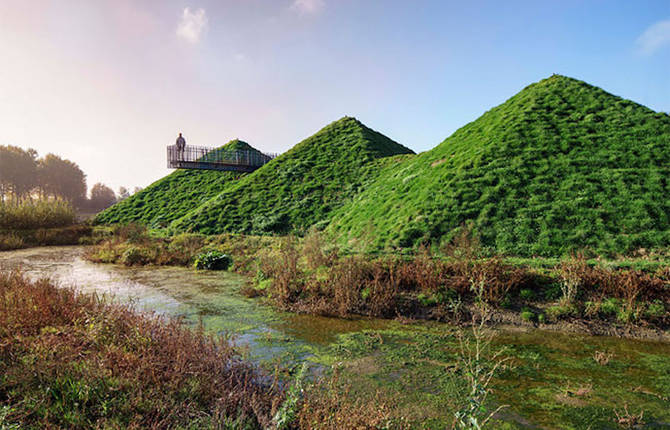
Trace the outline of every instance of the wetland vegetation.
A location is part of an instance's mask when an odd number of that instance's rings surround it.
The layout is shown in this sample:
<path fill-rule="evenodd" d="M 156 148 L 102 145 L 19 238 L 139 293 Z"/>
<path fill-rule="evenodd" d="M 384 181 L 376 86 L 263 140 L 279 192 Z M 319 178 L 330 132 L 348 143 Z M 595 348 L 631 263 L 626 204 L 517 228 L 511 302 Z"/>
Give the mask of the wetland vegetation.
<path fill-rule="evenodd" d="M 193 265 L 196 260 L 214 251 L 231 260 L 231 269 L 252 279 L 243 292 L 251 297 L 262 296 L 269 302 L 283 310 L 329 316 L 348 317 L 358 315 L 387 318 L 402 317 L 467 323 L 477 302 L 476 288 L 483 287 L 483 300 L 494 309 L 493 322 L 519 325 L 551 327 L 601 334 L 667 338 L 670 272 L 664 256 L 622 261 L 588 260 L 582 255 L 530 264 L 526 261 L 483 255 L 472 239 L 462 237 L 457 244 L 437 252 L 425 247 L 416 255 L 353 255 L 342 252 L 319 232 L 313 232 L 304 238 L 230 235 L 208 236 L 188 234 L 167 237 L 153 236 L 143 226 L 129 225 L 106 231 L 109 236 L 87 251 L 86 258 L 96 262 L 135 265 Z"/>
<path fill-rule="evenodd" d="M 239 357 L 262 374 L 277 376 L 285 388 L 295 385 L 304 361 L 310 368 L 300 385 L 305 395 L 299 397 L 291 428 L 451 428 L 456 413 L 464 408 L 470 392 L 461 341 L 463 335 L 472 347 L 476 341 L 472 331 L 453 324 L 404 318 L 385 320 L 351 318 L 346 320 L 279 312 L 241 294 L 249 284 L 248 278 L 224 272 L 197 271 L 179 267 L 95 265 L 77 257 L 86 248 L 48 248 L 10 252 L 1 257 L 5 267 L 23 267 L 34 280 L 46 274 L 64 285 L 79 280 L 82 293 L 115 294 L 119 304 L 135 302 L 136 312 L 157 311 L 169 327 L 180 325 L 165 318 L 179 317 L 195 331 L 193 336 L 225 334 Z M 502 349 L 501 357 L 506 359 L 489 383 L 485 415 L 506 404 L 489 423 L 489 428 L 619 428 L 617 414 L 643 415 L 646 428 L 662 428 L 670 419 L 667 408 L 670 389 L 667 378 L 669 343 L 549 332 L 525 326 L 514 328 L 507 326 L 492 330 L 491 347 L 482 351 L 480 364 L 485 371 L 497 362 L 491 356 Z M 32 392 L 43 407 L 41 422 L 63 427 L 77 427 L 53 414 L 65 401 L 82 405 L 69 418 L 94 420 L 110 425 L 150 418 L 130 414 L 132 406 L 109 409 L 104 417 L 91 401 L 98 393 L 111 403 L 117 394 L 89 378 L 110 362 L 95 361 L 105 350 L 116 351 L 136 336 L 110 336 L 117 312 L 132 314 L 123 305 L 119 311 L 105 311 L 105 318 L 86 317 L 96 325 L 39 320 L 51 328 L 13 336 L 6 330 L 3 345 L 23 345 L 23 349 L 4 349 L 3 366 L 11 363 L 13 379 L 3 379 L 2 394 L 20 396 Z M 81 376 L 74 388 L 64 397 L 49 397 L 27 390 L 35 381 L 29 372 L 19 371 L 32 362 L 22 354 L 41 354 L 36 348 L 48 340 L 56 348 L 53 357 L 68 353 L 71 343 L 89 353 L 69 364 L 65 360 L 47 367 L 50 372 L 37 374 L 43 386 Z M 45 295 L 62 295 L 70 300 L 78 296 L 71 290 L 55 289 L 45 282 L 35 284 L 15 276 L 14 287 Z M 158 402 L 176 406 L 180 390 L 198 388 L 182 384 L 169 384 L 167 391 L 141 407 L 158 406 Z M 24 423 L 25 404 L 12 397 L 13 402 L 5 402 L 5 424 Z M 16 322 L 16 308 L 31 303 L 10 301 L 12 289 L 4 284 L 4 317 Z M 211 405 L 200 404 L 199 420 L 191 420 L 192 428 L 212 424 Z M 104 370 L 105 380 L 123 379 L 124 372 L 134 371 L 112 367 Z M 122 347 L 128 360 L 141 348 L 157 347 L 149 342 Z M 110 387 L 132 397 L 138 388 L 121 384 Z M 46 312 L 59 312 L 60 306 L 38 307 Z M 81 296 L 84 303 L 99 303 L 88 296 Z M 277 404 L 284 404 L 285 391 L 277 397 Z M 71 421 L 85 428 L 90 421 Z M 29 380 L 18 382 L 18 374 Z M 36 310 L 28 305 L 27 314 Z"/>
<path fill-rule="evenodd" d="M 32 200 L 25 199 L 18 201 L 0 201 L 0 251 L 16 249 L 32 246 L 59 245 L 71 245 L 78 244 L 81 238 L 90 236 L 93 230 L 89 225 L 78 224 L 76 212 L 71 204 L 63 200 L 48 200 L 44 199 Z"/>

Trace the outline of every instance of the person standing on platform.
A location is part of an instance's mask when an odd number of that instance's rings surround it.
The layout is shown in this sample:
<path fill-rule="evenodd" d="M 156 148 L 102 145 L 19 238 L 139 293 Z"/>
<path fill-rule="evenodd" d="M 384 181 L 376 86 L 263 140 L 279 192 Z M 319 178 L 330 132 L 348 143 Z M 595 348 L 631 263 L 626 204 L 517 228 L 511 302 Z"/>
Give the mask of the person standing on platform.
<path fill-rule="evenodd" d="M 184 156 L 184 152 L 186 144 L 186 142 L 184 138 L 180 132 L 179 135 L 177 139 L 176 140 L 177 151 L 177 155 L 179 159 L 183 160 Z"/>

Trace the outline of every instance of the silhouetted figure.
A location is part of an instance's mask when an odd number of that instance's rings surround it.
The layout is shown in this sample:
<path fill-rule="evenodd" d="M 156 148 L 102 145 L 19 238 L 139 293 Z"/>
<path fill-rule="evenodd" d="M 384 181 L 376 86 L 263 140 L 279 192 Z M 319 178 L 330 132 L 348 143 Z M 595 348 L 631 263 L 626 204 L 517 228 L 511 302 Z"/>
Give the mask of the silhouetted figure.
<path fill-rule="evenodd" d="M 177 152 L 178 158 L 183 160 L 184 156 L 184 152 L 186 144 L 186 142 L 182 135 L 182 133 L 178 133 L 180 134 L 176 140 Z"/>

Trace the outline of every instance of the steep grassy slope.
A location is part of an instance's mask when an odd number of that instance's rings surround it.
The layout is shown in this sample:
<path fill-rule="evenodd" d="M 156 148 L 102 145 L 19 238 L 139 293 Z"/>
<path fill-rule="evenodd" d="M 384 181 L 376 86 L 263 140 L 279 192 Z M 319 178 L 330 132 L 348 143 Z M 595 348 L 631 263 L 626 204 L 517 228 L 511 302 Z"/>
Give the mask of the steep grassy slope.
<path fill-rule="evenodd" d="M 411 150 L 368 128 L 354 118 L 346 117 L 329 125 L 261 168 L 226 189 L 210 201 L 173 223 L 172 227 L 178 230 L 197 231 L 209 234 L 227 232 L 281 233 L 293 230 L 302 230 L 327 219 L 331 211 L 356 194 L 374 171 L 371 164 L 374 160 L 399 154 L 410 154 Z"/>
<path fill-rule="evenodd" d="M 177 170 L 154 183 L 140 192 L 122 201 L 100 213 L 95 219 L 96 223 L 103 224 L 137 222 L 149 225 L 153 227 L 163 227 L 215 196 L 242 174 L 235 172 L 228 172 L 197 170 Z M 251 151 L 258 151 L 247 143 L 236 139 L 222 146 L 217 150 L 224 151 L 242 150 Z"/>
<path fill-rule="evenodd" d="M 503 104 L 490 110 L 475 121 L 461 128 L 436 148 L 395 166 L 390 166 L 380 173 L 376 182 L 335 213 L 329 229 L 341 236 L 343 243 L 369 238 L 372 247 L 410 247 L 422 242 L 438 243 L 450 239 L 460 226 L 469 223 L 485 245 L 505 253 L 524 255 L 555 255 L 582 248 L 590 248 L 600 253 L 625 252 L 641 248 L 670 246 L 670 116 L 613 95 L 578 80 L 555 75 L 529 86 Z"/>

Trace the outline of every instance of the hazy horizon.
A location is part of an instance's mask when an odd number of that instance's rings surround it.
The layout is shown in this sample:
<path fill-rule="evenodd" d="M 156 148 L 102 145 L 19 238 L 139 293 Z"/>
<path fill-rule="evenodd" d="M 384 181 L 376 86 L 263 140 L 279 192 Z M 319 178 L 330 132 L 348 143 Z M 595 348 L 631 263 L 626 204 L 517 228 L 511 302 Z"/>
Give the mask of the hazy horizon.
<path fill-rule="evenodd" d="M 217 146 L 237 137 L 266 152 L 282 152 L 331 122 L 348 114 L 417 152 L 433 148 L 457 129 L 530 84 L 556 73 L 580 79 L 658 111 L 670 111 L 670 1 L 624 2 L 515 2 L 515 8 L 494 2 L 479 2 L 475 5 L 436 1 L 371 1 L 362 3 L 349 0 L 146 1 L 141 3 L 128 0 L 100 2 L 4 0 L 0 6 L 0 47 L 6 59 L 0 71 L 0 116 L 3 128 L 0 143 L 35 149 L 42 155 L 51 152 L 76 162 L 87 175 L 88 186 L 101 181 L 116 190 L 120 187 L 146 186 L 166 174 L 165 146 L 172 143 L 181 131 L 190 145 Z"/>

